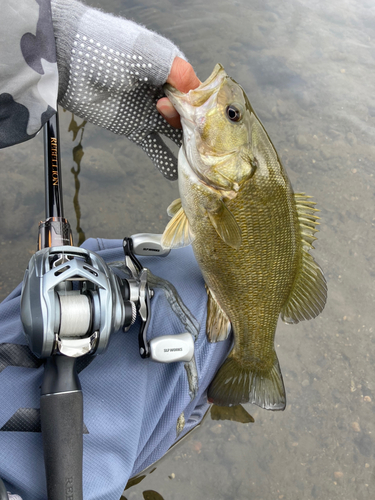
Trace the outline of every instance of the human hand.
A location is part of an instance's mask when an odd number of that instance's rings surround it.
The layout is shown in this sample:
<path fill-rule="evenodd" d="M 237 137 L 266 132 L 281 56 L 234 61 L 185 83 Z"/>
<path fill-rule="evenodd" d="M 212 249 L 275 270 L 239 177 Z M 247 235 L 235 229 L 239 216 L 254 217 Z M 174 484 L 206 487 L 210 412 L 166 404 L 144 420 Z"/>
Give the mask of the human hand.
<path fill-rule="evenodd" d="M 164 136 L 180 147 L 182 142 L 182 130 L 174 127 L 179 125 L 179 117 L 165 96 L 162 85 L 167 81 L 182 91 L 186 91 L 200 84 L 191 65 L 184 60 L 182 54 L 172 42 L 126 19 L 119 18 L 82 6 L 83 11 L 79 26 L 79 33 L 73 36 L 77 29 L 76 24 L 70 25 L 71 15 L 69 9 L 64 9 L 63 23 L 58 15 L 54 26 L 60 85 L 59 90 L 59 104 L 83 119 L 103 127 L 117 134 L 123 135 L 141 147 L 164 176 L 171 181 L 177 179 L 177 159 L 164 141 Z M 70 26 L 68 33 L 74 34 L 65 42 L 66 25 Z M 162 113 L 158 112 L 156 104 L 160 101 Z M 111 36 L 108 36 L 108 26 L 111 26 Z M 78 42 L 75 37 L 80 37 L 78 50 Z M 102 44 L 102 40 L 107 40 L 106 45 Z M 53 5 L 59 4 L 56 0 Z M 171 70 L 170 61 L 173 61 Z"/>
<path fill-rule="evenodd" d="M 163 141 L 161 136 L 167 137 L 180 147 L 182 140 L 180 117 L 167 97 L 162 97 L 163 89 L 135 81 L 128 95 L 139 103 L 136 107 L 126 106 L 130 115 L 128 119 L 129 129 L 122 132 L 130 139 L 142 147 L 159 170 L 168 180 L 177 180 L 177 159 Z M 191 64 L 176 55 L 166 82 L 183 92 L 187 92 L 198 87 L 201 82 L 197 77 Z M 155 104 L 157 109 L 159 113 L 155 111 Z M 136 113 L 132 117 L 132 111 Z"/>
<path fill-rule="evenodd" d="M 197 88 L 201 83 L 196 75 L 192 65 L 180 57 L 175 57 L 167 82 L 180 91 L 185 93 L 192 89 Z M 163 97 L 157 103 L 157 109 L 161 115 L 165 118 L 170 125 L 176 128 L 181 128 L 180 117 L 178 113 L 173 106 L 167 97 Z"/>

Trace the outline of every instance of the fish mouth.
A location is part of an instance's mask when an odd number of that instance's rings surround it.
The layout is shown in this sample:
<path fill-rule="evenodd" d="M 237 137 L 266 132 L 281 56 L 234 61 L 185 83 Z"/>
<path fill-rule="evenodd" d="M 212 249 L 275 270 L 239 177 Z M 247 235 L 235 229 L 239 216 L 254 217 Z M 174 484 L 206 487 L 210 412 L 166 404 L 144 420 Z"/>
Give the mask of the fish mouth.
<path fill-rule="evenodd" d="M 187 105 L 198 107 L 202 105 L 221 85 L 228 75 L 226 73 L 222 65 L 218 63 L 209 77 L 195 89 L 193 89 L 186 93 L 180 91 L 168 83 L 164 85 L 164 90 L 166 95 L 170 100 L 180 115 L 185 115 L 183 108 Z"/>
<path fill-rule="evenodd" d="M 224 67 L 219 63 L 217 63 L 214 68 L 214 69 L 209 77 L 203 82 L 202 82 L 200 86 L 195 89 L 195 91 L 204 90 L 206 90 L 212 87 L 216 88 L 220 80 L 220 83 L 224 78 L 228 76 L 224 69 Z"/>

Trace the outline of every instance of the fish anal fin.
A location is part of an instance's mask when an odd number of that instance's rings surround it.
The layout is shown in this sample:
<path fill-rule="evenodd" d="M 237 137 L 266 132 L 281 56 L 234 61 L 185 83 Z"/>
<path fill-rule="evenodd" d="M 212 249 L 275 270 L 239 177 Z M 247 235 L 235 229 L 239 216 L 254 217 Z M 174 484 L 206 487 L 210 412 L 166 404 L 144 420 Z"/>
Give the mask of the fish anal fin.
<path fill-rule="evenodd" d="M 223 406 L 231 406 L 249 402 L 257 405 L 265 409 L 274 410 L 284 410 L 286 405 L 286 398 L 284 385 L 277 357 L 275 352 L 274 362 L 270 369 L 266 372 L 258 369 L 256 363 L 244 364 L 241 361 L 230 354 L 227 359 L 221 367 L 209 387 L 208 392 L 208 402 Z"/>
<path fill-rule="evenodd" d="M 312 244 L 317 238 L 313 235 L 318 231 L 315 226 L 319 224 L 319 217 L 314 214 L 319 210 L 314 208 L 315 204 L 310 197 L 302 193 L 294 194 L 297 209 L 302 245 L 302 256 L 298 272 L 291 291 L 288 298 L 281 311 L 281 317 L 284 322 L 289 323 L 297 323 L 300 321 L 314 318 L 319 315 L 325 305 L 327 297 L 327 284 L 322 270 L 309 253 L 308 250 L 314 246 Z"/>
<path fill-rule="evenodd" d="M 211 222 L 216 231 L 219 236 L 226 244 L 235 249 L 237 249 L 241 246 L 242 240 L 241 230 L 236 221 L 233 215 L 222 200 L 218 200 L 218 204 L 215 204 L 215 210 L 207 210 L 208 215 Z"/>
<path fill-rule="evenodd" d="M 181 206 L 170 221 L 166 227 L 162 236 L 161 243 L 164 248 L 178 248 L 190 245 L 194 239 L 187 217 L 184 210 Z"/>
<path fill-rule="evenodd" d="M 229 335 L 231 329 L 231 325 L 228 317 L 222 309 L 212 291 L 206 286 L 207 294 L 208 294 L 207 307 L 206 334 L 209 342 L 213 343 L 227 339 Z"/>

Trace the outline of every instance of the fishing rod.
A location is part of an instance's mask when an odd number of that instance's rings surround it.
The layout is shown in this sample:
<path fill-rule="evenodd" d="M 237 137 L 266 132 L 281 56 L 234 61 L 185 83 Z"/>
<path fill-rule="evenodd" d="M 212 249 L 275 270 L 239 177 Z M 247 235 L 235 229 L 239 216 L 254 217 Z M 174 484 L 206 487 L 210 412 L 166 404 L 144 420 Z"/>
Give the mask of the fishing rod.
<path fill-rule="evenodd" d="M 32 351 L 40 357 L 46 357 L 40 402 L 40 414 L 48 494 L 48 498 L 65 498 L 73 493 L 72 498 L 79 500 L 83 498 L 82 493 L 83 422 L 83 395 L 76 369 L 76 356 L 60 355 L 57 351 L 53 338 L 46 339 L 51 333 L 49 309 L 55 306 L 51 302 L 55 294 L 54 290 L 59 288 L 64 298 L 57 308 L 64 308 L 64 300 L 68 298 L 67 291 L 72 289 L 71 283 L 64 281 L 47 285 L 52 294 L 45 290 L 46 274 L 42 274 L 41 287 L 36 283 L 29 263 L 21 300 L 21 316 Z M 70 262 L 61 247 L 74 245 L 69 222 L 64 217 L 63 204 L 58 114 L 49 119 L 44 128 L 45 209 L 46 219 L 39 224 L 37 251 L 33 264 L 38 264 L 42 271 L 52 255 L 51 269 L 60 267 L 56 263 Z M 51 254 L 52 248 L 60 248 L 57 254 Z"/>
<path fill-rule="evenodd" d="M 41 387 L 40 414 L 48 497 L 49 500 L 83 500 L 83 394 L 76 368 L 76 359 L 81 356 L 98 355 L 106 350 L 111 334 L 120 330 L 127 331 L 139 315 L 141 320 L 138 337 L 139 353 L 142 358 L 150 357 L 154 361 L 165 363 L 182 361 L 187 363 L 194 359 L 194 340 L 190 333 L 157 337 L 147 342 L 147 332 L 151 316 L 150 303 L 153 293 L 148 283 L 148 274 L 134 254 L 166 256 L 170 251 L 163 249 L 160 242 L 161 235 L 139 234 L 123 240 L 124 260 L 121 277 L 117 269 L 109 267 L 100 256 L 91 251 L 73 246 L 72 232 L 68 221 L 64 218 L 58 120 L 57 112 L 44 126 L 45 202 L 46 219 L 39 223 L 37 251 L 31 258 L 25 273 L 21 296 L 21 320 L 31 350 L 37 357 L 45 359 L 43 382 Z"/>

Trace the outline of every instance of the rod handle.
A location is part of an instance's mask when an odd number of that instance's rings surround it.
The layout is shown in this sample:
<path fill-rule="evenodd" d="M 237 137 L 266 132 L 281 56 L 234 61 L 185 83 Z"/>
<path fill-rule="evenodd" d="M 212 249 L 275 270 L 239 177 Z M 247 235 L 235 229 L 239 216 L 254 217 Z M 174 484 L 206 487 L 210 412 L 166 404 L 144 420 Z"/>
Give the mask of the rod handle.
<path fill-rule="evenodd" d="M 47 360 L 40 404 L 41 425 L 43 444 L 48 496 L 48 500 L 83 500 L 82 483 L 83 437 L 83 398 L 75 368 L 75 359 L 63 356 L 51 356 Z"/>

